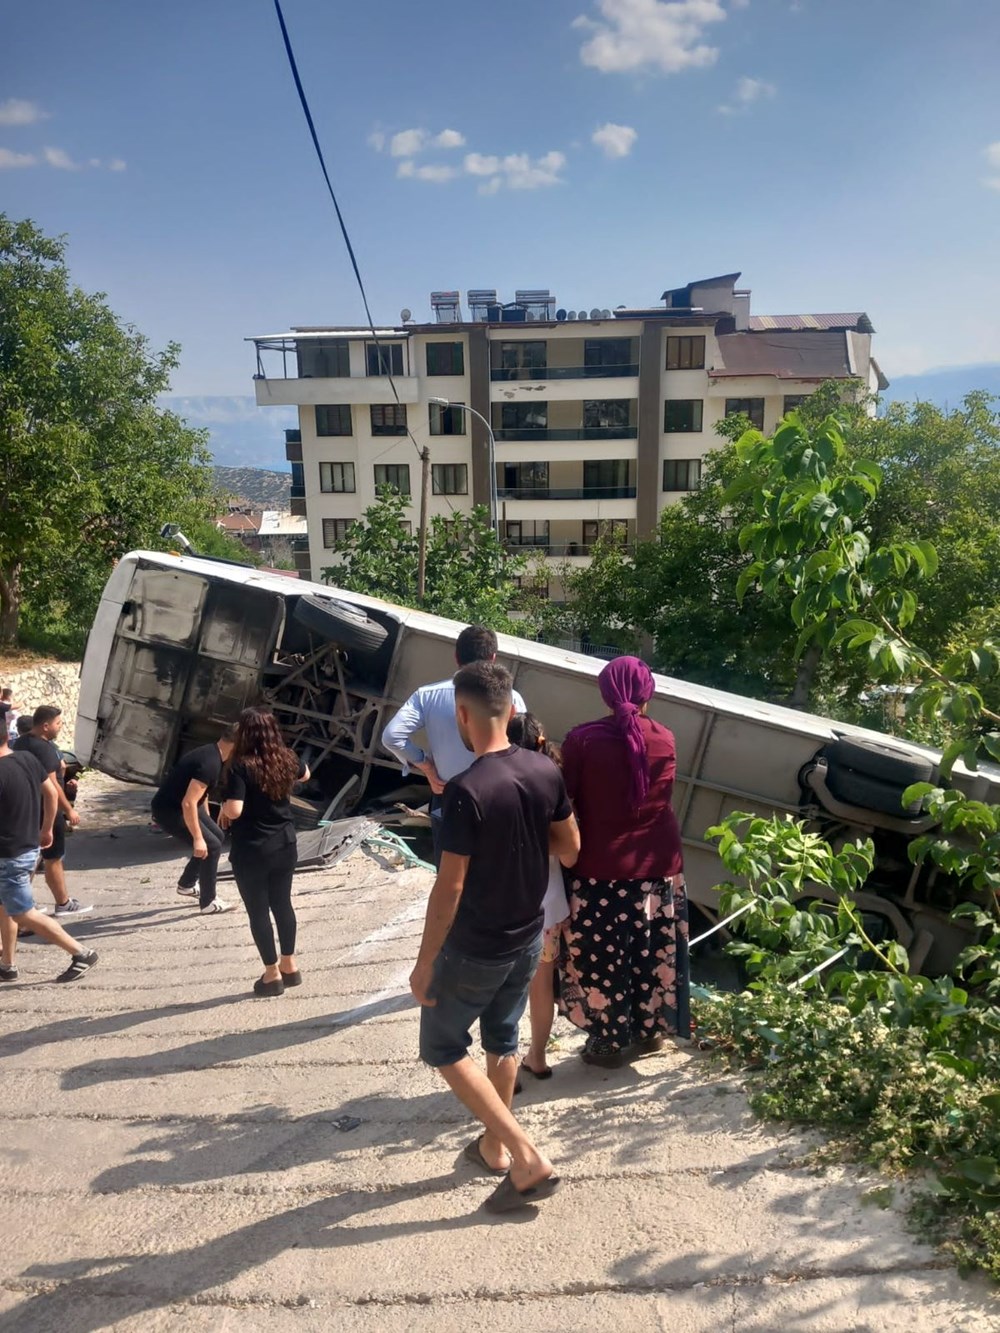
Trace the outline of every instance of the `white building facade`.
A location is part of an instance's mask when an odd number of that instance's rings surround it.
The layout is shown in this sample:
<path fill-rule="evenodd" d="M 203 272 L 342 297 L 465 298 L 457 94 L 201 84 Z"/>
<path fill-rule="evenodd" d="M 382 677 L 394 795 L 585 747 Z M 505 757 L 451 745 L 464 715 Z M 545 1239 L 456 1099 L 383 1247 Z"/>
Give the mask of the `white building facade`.
<path fill-rule="evenodd" d="M 408 497 L 408 523 L 417 527 L 422 448 L 431 451 L 431 515 L 447 515 L 494 503 L 499 534 L 512 549 L 529 549 L 551 568 L 550 596 L 561 596 L 557 570 L 566 563 L 584 563 L 599 534 L 613 528 L 630 541 L 652 533 L 662 509 L 699 485 L 702 459 L 719 441 L 715 425 L 733 411 L 743 411 L 765 432 L 772 431 L 785 412 L 827 380 L 842 380 L 862 391 L 888 387 L 871 353 L 872 326 L 864 313 L 754 317 L 750 312 L 750 293 L 736 287 L 737 273 L 669 289 L 652 309 L 560 311 L 548 292 L 518 292 L 515 301 L 501 306 L 494 292 L 468 292 L 471 319 L 462 319 L 458 293 L 433 293 L 434 323 L 407 322 L 373 331 L 331 326 L 257 337 L 257 405 L 296 405 L 300 429 L 287 432 L 286 452 L 293 469 L 292 512 L 306 516 L 310 549 L 299 558 L 302 572 L 314 578 L 335 561 L 332 548 L 387 484 Z M 492 423 L 495 454 L 484 425 L 459 405 L 468 405 Z"/>

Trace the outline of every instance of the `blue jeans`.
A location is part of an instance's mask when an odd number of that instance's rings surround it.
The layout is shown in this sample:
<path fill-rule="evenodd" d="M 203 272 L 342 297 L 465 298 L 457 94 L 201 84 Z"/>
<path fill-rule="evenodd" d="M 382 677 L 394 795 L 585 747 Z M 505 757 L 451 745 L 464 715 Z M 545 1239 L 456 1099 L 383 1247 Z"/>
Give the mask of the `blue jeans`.
<path fill-rule="evenodd" d="M 471 1026 L 479 1020 L 482 1050 L 497 1057 L 515 1055 L 518 1049 L 518 1025 L 526 1007 L 530 985 L 539 961 L 542 941 L 540 937 L 511 958 L 498 961 L 468 957 L 445 945 L 435 961 L 430 994 L 438 1003 L 421 1009 L 419 1057 L 433 1068 L 455 1064 L 466 1056 L 472 1041 Z"/>
<path fill-rule="evenodd" d="M 10 858 L 0 858 L 0 904 L 8 914 L 13 917 L 32 910 L 35 904 L 31 883 L 31 876 L 35 869 L 39 853 L 37 847 L 16 857 Z"/>

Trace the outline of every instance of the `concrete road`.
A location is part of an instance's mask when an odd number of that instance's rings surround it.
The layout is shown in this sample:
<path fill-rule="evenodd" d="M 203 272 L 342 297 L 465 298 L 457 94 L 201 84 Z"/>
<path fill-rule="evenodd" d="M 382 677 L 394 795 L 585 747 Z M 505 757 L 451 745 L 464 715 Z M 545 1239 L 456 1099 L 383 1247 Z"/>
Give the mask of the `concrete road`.
<path fill-rule="evenodd" d="M 671 1050 L 623 1071 L 593 1071 L 574 1058 L 580 1035 L 559 1025 L 556 1076 L 518 1099 L 525 1123 L 557 1162 L 566 1186 L 552 1201 L 504 1221 L 479 1209 L 493 1182 L 475 1177 L 460 1152 L 476 1130 L 438 1080 L 415 1060 L 417 1020 L 406 986 L 430 880 L 423 871 L 392 871 L 360 853 L 331 871 L 300 876 L 296 895 L 304 986 L 276 1000 L 255 1000 L 248 989 L 260 970 L 242 911 L 205 919 L 173 892 L 180 863 L 170 842 L 146 829 L 148 795 L 88 774 L 79 802 L 85 821 L 68 846 L 72 891 L 96 909 L 74 929 L 102 955 L 96 972 L 70 987 L 50 984 L 63 962 L 51 948 L 25 941 L 20 948 L 21 980 L 0 990 L 0 1211 L 0 1333 L 107 1329 L 240 1330 L 449 1333 L 507 1329 L 697 1333 L 721 1330 L 1000 1330 L 1000 1308 L 985 1283 L 961 1281 L 933 1251 L 908 1236 L 898 1211 L 865 1204 L 877 1178 L 855 1171 L 816 1172 L 808 1164 L 809 1139 L 755 1121 L 737 1081 L 691 1050 Z M 361 1118 L 347 1133 L 336 1123 L 344 1114 Z"/>

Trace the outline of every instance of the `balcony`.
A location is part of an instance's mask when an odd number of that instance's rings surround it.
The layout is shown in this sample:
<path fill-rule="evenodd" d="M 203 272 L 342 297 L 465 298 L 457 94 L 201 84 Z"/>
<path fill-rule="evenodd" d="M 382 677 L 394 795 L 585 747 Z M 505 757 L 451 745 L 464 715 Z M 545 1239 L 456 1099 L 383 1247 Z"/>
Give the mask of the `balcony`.
<path fill-rule="evenodd" d="M 591 441 L 599 441 L 637 439 L 638 431 L 637 426 L 624 426 L 564 428 L 536 428 L 532 427 L 494 428 L 494 436 L 497 442 Z"/>
<path fill-rule="evenodd" d="M 405 404 L 416 404 L 419 400 L 419 381 L 417 375 L 394 375 L 395 392 L 388 376 L 370 376 L 270 378 L 254 376 L 255 398 L 257 406 L 289 405 L 300 406 L 331 404 L 389 404 L 398 401 Z"/>
<path fill-rule="evenodd" d="M 499 487 L 497 497 L 501 500 L 531 501 L 628 500 L 634 500 L 636 496 L 636 486 L 630 486 L 557 488 L 545 487 Z"/>
<path fill-rule="evenodd" d="M 545 381 L 637 377 L 639 372 L 638 364 L 613 365 L 514 367 L 492 367 L 491 372 L 491 380 L 508 382 L 527 381 Z"/>
<path fill-rule="evenodd" d="M 515 541 L 506 538 L 504 545 L 511 554 L 535 554 L 549 558 L 572 558 L 576 557 L 587 558 L 593 554 L 596 547 L 592 544 L 578 541 L 560 542 L 530 541 L 531 540 Z M 620 549 L 630 553 L 634 550 L 634 543 L 620 543 Z"/>

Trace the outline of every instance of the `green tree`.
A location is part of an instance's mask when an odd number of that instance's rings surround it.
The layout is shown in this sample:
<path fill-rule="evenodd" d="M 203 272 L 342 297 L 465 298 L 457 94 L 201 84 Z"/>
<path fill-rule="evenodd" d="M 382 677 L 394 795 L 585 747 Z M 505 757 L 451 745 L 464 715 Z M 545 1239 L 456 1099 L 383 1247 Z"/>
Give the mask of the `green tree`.
<path fill-rule="evenodd" d="M 78 651 L 112 561 L 129 548 L 159 544 L 158 531 L 166 520 L 192 524 L 210 516 L 212 479 L 203 433 L 189 429 L 178 416 L 157 408 L 157 396 L 166 390 L 179 353 L 176 344 L 154 354 L 143 336 L 117 318 L 100 294 L 87 294 L 73 285 L 65 262 L 65 241 L 45 236 L 31 221 L 15 222 L 0 213 L 0 644 L 15 642 L 23 610 L 34 629 L 58 623 Z"/>
<path fill-rule="evenodd" d="M 529 569 L 525 556 L 508 554 L 490 526 L 488 510 L 480 505 L 467 514 L 432 518 L 428 530 L 424 600 L 418 597 L 418 537 L 405 525 L 410 512 L 406 499 L 390 487 L 380 488 L 378 499 L 333 549 L 342 561 L 321 571 L 326 583 L 452 618 L 514 632 L 535 632 L 534 617 L 514 623 L 509 613 L 523 605 L 530 612 L 531 598 L 523 598 L 517 582 Z"/>

